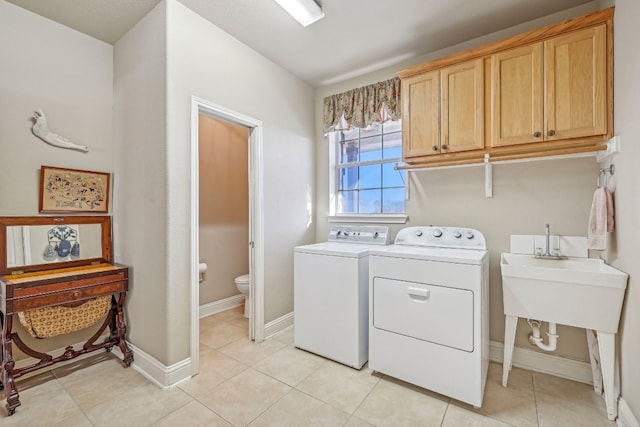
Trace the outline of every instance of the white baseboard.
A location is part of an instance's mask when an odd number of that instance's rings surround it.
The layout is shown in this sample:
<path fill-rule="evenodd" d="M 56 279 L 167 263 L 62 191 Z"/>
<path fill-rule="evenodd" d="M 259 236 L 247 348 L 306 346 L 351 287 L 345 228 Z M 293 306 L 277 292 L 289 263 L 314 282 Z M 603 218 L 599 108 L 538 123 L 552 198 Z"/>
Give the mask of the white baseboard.
<path fill-rule="evenodd" d="M 592 372 L 590 363 L 561 357 L 550 354 L 541 353 L 541 352 L 520 347 L 515 347 L 513 353 L 512 366 L 529 370 L 548 374 L 588 384 L 593 384 Z M 503 359 L 504 344 L 500 342 L 490 341 L 490 352 L 489 356 L 490 360 L 502 363 Z"/>
<path fill-rule="evenodd" d="M 631 409 L 623 398 L 620 398 L 618 402 L 618 410 L 617 427 L 640 427 L 640 423 L 631 410 Z"/>
<path fill-rule="evenodd" d="M 244 296 L 241 292 L 239 294 L 220 300 L 211 303 L 200 305 L 199 310 L 199 318 L 205 317 L 242 305 L 244 302 Z"/>
<path fill-rule="evenodd" d="M 294 311 L 284 315 L 266 324 L 264 330 L 265 334 L 264 334 L 266 338 L 270 337 L 290 326 L 294 324 Z"/>
<path fill-rule="evenodd" d="M 171 388 L 182 381 L 191 377 L 191 360 L 187 359 L 170 366 L 166 366 L 127 341 L 127 344 L 134 354 L 134 361 L 131 367 L 157 386 L 163 388 Z M 39 374 L 48 370 L 52 370 L 69 364 L 76 363 L 81 360 L 98 355 L 107 350 L 97 350 L 97 351 L 86 353 L 70 360 L 62 361 L 45 368 L 24 375 L 20 378 L 27 378 L 31 376 Z M 36 363 L 40 360 L 32 357 L 15 360 L 15 368 L 22 368 Z M 112 353 L 121 360 L 125 357 L 117 345 L 112 348 Z M 56 355 L 64 353 L 66 347 L 46 352 L 49 354 Z M 71 345 L 73 348 L 80 349 L 85 341 Z"/>
<path fill-rule="evenodd" d="M 171 388 L 185 380 L 191 378 L 191 359 L 189 358 L 172 365 L 166 366 L 150 355 L 128 342 L 127 344 L 134 354 L 134 360 L 131 367 L 150 381 L 159 387 L 165 389 Z M 122 359 L 123 355 L 117 346 L 112 350 L 115 355 Z"/>

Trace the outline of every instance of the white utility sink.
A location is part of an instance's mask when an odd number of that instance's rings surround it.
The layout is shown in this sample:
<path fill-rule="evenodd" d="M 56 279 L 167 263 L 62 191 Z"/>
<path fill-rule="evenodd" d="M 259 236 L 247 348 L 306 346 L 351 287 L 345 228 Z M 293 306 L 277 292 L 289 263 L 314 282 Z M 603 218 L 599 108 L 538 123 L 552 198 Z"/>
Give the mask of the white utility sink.
<path fill-rule="evenodd" d="M 501 257 L 502 282 L 505 319 L 505 333 L 503 367 L 503 387 L 507 385 L 509 371 L 511 367 L 517 324 L 520 317 L 553 323 L 563 324 L 586 329 L 595 390 L 599 393 L 604 392 L 608 419 L 615 420 L 617 416 L 617 395 L 614 386 L 615 358 L 615 336 L 617 332 L 628 275 L 606 264 L 601 259 L 579 258 L 551 259 L 540 259 L 530 255 L 503 253 Z"/>
<path fill-rule="evenodd" d="M 530 255 L 503 253 L 501 259 L 504 310 L 507 315 L 536 319 L 616 334 L 628 275 L 606 264 L 603 260 L 590 258 L 540 259 Z"/>

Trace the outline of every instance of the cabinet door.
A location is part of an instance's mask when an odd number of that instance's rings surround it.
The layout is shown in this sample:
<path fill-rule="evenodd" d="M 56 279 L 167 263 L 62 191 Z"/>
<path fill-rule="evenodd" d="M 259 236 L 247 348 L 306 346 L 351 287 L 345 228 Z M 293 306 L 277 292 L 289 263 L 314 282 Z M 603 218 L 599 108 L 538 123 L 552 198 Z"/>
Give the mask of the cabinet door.
<path fill-rule="evenodd" d="M 441 153 L 463 151 L 484 148 L 484 97 L 483 60 L 479 59 L 450 66 L 441 70 L 441 88 L 442 92 L 441 103 L 442 118 L 441 125 Z"/>
<path fill-rule="evenodd" d="M 606 108 L 606 24 L 597 26 L 553 38 L 544 43 L 545 68 L 545 138 L 549 140 L 573 138 L 594 135 L 601 135 L 607 133 Z"/>
<path fill-rule="evenodd" d="M 535 44 L 507 50 L 491 56 L 491 115 L 492 137 L 491 145 L 495 147 L 529 143 L 543 140 L 543 86 L 542 43 Z"/>
<path fill-rule="evenodd" d="M 408 158 L 436 154 L 440 153 L 440 86 L 439 71 L 433 71 L 402 80 L 402 95 L 403 157 Z"/>

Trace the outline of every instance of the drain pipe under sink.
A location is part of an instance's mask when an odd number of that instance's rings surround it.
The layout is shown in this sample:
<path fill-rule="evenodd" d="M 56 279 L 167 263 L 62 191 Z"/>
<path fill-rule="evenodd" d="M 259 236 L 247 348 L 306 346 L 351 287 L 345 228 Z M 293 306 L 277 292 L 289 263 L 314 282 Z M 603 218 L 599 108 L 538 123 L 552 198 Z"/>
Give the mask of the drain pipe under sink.
<path fill-rule="evenodd" d="M 539 348 L 545 351 L 555 351 L 557 344 L 558 336 L 556 333 L 556 323 L 549 322 L 549 330 L 547 333 L 549 340 L 549 344 L 544 344 L 542 339 L 540 335 L 540 327 L 542 323 L 541 321 L 531 319 L 527 319 L 527 323 L 531 326 L 533 332 L 529 336 L 529 341 L 534 344 Z"/>

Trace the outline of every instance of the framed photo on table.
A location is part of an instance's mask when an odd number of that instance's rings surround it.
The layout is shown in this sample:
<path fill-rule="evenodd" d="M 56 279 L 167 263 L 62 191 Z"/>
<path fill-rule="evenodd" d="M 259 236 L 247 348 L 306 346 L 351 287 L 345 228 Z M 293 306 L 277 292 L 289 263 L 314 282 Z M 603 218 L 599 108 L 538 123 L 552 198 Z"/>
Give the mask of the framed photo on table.
<path fill-rule="evenodd" d="M 71 213 L 75 212 L 82 213 L 108 213 L 110 184 L 110 173 L 71 169 L 67 169 L 41 165 L 39 213 Z"/>

